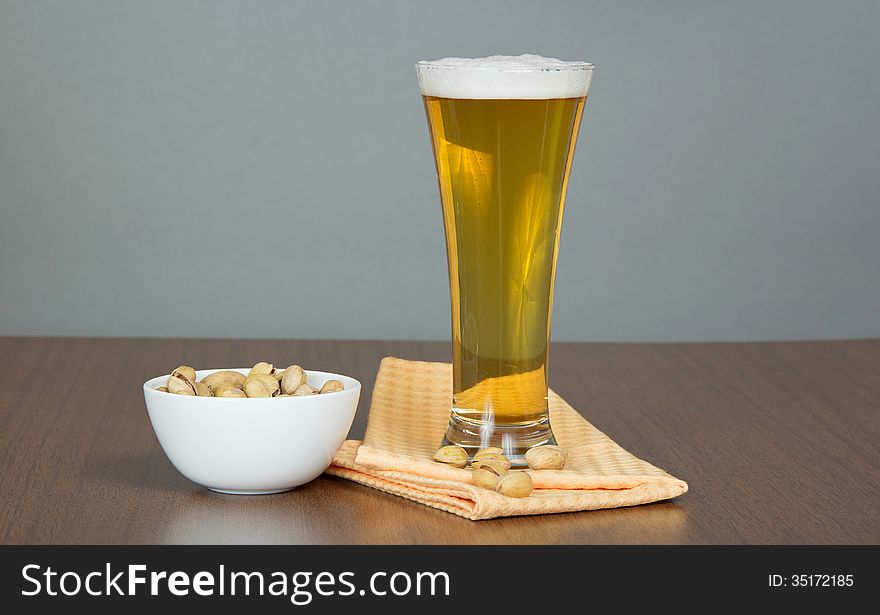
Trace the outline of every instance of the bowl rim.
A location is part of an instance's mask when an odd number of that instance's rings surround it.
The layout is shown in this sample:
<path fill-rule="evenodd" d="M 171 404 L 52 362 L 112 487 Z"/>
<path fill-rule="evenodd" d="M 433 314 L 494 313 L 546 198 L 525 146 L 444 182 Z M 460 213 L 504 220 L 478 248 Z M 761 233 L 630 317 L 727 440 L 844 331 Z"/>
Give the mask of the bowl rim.
<path fill-rule="evenodd" d="M 307 395 L 292 397 L 250 398 L 205 397 L 181 395 L 173 395 L 174 400 L 188 400 L 183 403 L 262 403 L 271 403 L 282 400 L 293 404 L 292 400 L 300 400 L 294 403 L 312 403 L 308 400 L 323 399 L 325 402 L 332 393 L 323 395 Z M 309 376 L 326 377 L 325 379 L 340 379 L 345 388 L 337 393 L 343 393 L 360 390 L 362 386 L 359 380 L 345 374 L 305 369 L 305 373 Z M 167 381 L 171 373 L 151 378 L 144 382 L 142 386 L 145 395 L 172 395 L 158 390 L 158 386 L 164 386 L 163 382 Z M 246 375 L 251 367 L 239 368 L 224 368 L 217 368 L 196 370 L 196 378 L 200 379 L 212 373 L 220 371 L 235 371 Z"/>

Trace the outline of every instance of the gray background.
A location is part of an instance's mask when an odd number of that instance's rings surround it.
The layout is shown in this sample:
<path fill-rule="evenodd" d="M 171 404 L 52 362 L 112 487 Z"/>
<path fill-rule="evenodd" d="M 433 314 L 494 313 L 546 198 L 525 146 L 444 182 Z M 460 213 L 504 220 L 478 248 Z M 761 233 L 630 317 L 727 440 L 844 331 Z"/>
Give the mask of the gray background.
<path fill-rule="evenodd" d="M 1 0 L 0 5 L 0 334 L 388 338 L 449 338 L 449 311 L 441 216 L 427 132 L 412 65 L 418 59 L 525 52 L 592 61 L 597 67 L 573 171 L 558 268 L 554 340 L 730 340 L 880 336 L 880 2 L 473 2 L 119 2 L 115 1 L 31 2 Z"/>

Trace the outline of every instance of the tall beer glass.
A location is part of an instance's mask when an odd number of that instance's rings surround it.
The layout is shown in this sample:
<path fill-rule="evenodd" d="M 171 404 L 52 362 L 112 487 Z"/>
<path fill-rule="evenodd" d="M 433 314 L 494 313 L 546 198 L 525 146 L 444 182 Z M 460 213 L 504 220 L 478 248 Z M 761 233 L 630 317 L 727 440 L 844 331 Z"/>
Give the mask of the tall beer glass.
<path fill-rule="evenodd" d="M 480 448 L 499 445 L 514 463 L 520 466 L 529 447 L 555 442 L 551 429 L 547 401 L 548 350 L 557 252 L 567 186 L 576 140 L 592 74 L 592 65 L 533 56 L 495 56 L 477 59 L 450 58 L 416 64 L 434 152 L 445 227 L 452 311 L 453 389 L 451 416 L 444 443 L 462 445 L 472 455 Z"/>

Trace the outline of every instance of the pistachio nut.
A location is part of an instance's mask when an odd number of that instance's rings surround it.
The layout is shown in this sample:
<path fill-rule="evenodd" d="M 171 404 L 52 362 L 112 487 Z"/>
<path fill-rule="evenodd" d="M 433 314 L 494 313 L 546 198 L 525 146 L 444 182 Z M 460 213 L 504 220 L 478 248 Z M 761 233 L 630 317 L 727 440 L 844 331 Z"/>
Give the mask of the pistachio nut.
<path fill-rule="evenodd" d="M 193 385 L 196 396 L 209 397 L 213 397 L 213 392 L 211 388 L 206 384 L 202 382 L 194 382 Z"/>
<path fill-rule="evenodd" d="M 171 374 L 172 375 L 187 381 L 191 383 L 196 381 L 196 374 L 194 368 L 185 365 L 181 365 L 174 370 Z"/>
<path fill-rule="evenodd" d="M 564 468 L 567 455 L 565 451 L 560 447 L 553 445 L 545 445 L 532 448 L 525 453 L 525 460 L 532 469 L 539 470 L 560 470 Z"/>
<path fill-rule="evenodd" d="M 214 397 L 231 398 L 246 398 L 247 396 L 245 392 L 241 388 L 235 387 L 225 386 L 221 386 L 214 389 Z"/>
<path fill-rule="evenodd" d="M 195 394 L 195 390 L 191 382 L 185 379 L 175 375 L 169 377 L 167 384 L 167 389 L 169 393 L 194 396 Z"/>
<path fill-rule="evenodd" d="M 434 461 L 459 468 L 463 468 L 467 465 L 468 459 L 468 455 L 464 448 L 454 445 L 449 445 L 441 448 L 437 451 L 433 457 Z"/>
<path fill-rule="evenodd" d="M 245 380 L 244 385 L 246 385 L 248 381 L 257 381 L 262 382 L 269 392 L 271 396 L 275 396 L 280 392 L 279 383 L 272 375 L 258 374 L 249 376 Z M 247 393 L 247 388 L 242 387 Z"/>
<path fill-rule="evenodd" d="M 228 387 L 241 388 L 245 380 L 245 376 L 238 372 L 230 370 L 221 370 L 204 377 L 200 380 L 212 389 L 216 389 L 220 387 Z"/>
<path fill-rule="evenodd" d="M 498 482 L 496 486 L 496 491 L 501 494 L 509 497 L 518 498 L 523 498 L 529 496 L 533 490 L 533 483 L 531 477 L 526 472 L 518 471 L 505 474 Z"/>
<path fill-rule="evenodd" d="M 269 398 L 273 396 L 271 392 L 264 382 L 255 378 L 248 378 L 243 385 L 243 390 L 248 398 Z"/>
<path fill-rule="evenodd" d="M 473 461 L 479 460 L 487 456 L 492 456 L 503 455 L 503 450 L 499 447 L 487 447 L 479 450 L 473 457 Z"/>
<path fill-rule="evenodd" d="M 270 363 L 262 362 L 257 362 L 251 369 L 248 374 L 248 378 L 249 378 L 255 375 L 273 375 L 275 372 L 274 365 Z"/>
<path fill-rule="evenodd" d="M 303 368 L 297 365 L 291 365 L 286 369 L 280 383 L 282 392 L 286 394 L 292 394 L 298 387 L 306 382 L 306 376 Z"/>
<path fill-rule="evenodd" d="M 494 468 L 487 466 L 483 466 L 473 471 L 472 476 L 473 481 L 476 485 L 486 489 L 494 490 L 501 478 L 501 476 Z"/>
<path fill-rule="evenodd" d="M 306 383 L 299 385 L 293 392 L 292 395 L 295 396 L 304 396 L 317 394 L 318 390 Z"/>
<path fill-rule="evenodd" d="M 486 457 L 472 462 L 472 468 L 476 470 L 487 466 L 500 475 L 504 474 L 511 468 L 511 462 L 506 458 L 502 456 L 497 457 Z"/>
<path fill-rule="evenodd" d="M 486 460 L 496 460 L 509 461 L 505 455 L 498 453 L 487 453 L 479 454 L 479 453 L 473 457 L 472 462 L 478 462 Z"/>
<path fill-rule="evenodd" d="M 331 393 L 336 392 L 344 390 L 344 386 L 342 382 L 335 380 L 331 379 L 326 381 L 322 386 L 320 390 L 320 394 Z"/>
<path fill-rule="evenodd" d="M 285 371 L 286 370 L 276 370 L 273 375 L 279 382 L 280 383 L 284 375 Z"/>
<path fill-rule="evenodd" d="M 162 386 L 157 388 L 158 391 L 167 393 L 168 392 L 168 388 L 166 386 Z"/>

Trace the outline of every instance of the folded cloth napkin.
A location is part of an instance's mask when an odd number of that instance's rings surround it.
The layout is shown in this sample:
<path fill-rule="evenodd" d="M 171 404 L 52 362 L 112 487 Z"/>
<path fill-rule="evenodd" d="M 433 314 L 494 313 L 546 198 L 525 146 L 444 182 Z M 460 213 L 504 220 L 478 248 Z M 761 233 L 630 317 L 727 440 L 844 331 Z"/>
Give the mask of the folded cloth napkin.
<path fill-rule="evenodd" d="M 457 468 L 434 462 L 432 458 L 444 435 L 448 423 L 452 390 L 452 365 L 444 363 L 411 361 L 388 357 L 381 362 L 374 389 L 364 441 L 346 440 L 326 472 L 474 520 L 510 516 L 579 511 L 636 505 L 673 498 L 687 492 L 687 484 L 629 453 L 593 426 L 554 392 L 549 393 L 550 420 L 558 443 L 569 454 L 564 470 L 529 470 L 535 489 L 528 498 L 511 498 L 474 485 L 471 480 L 471 470 Z"/>

